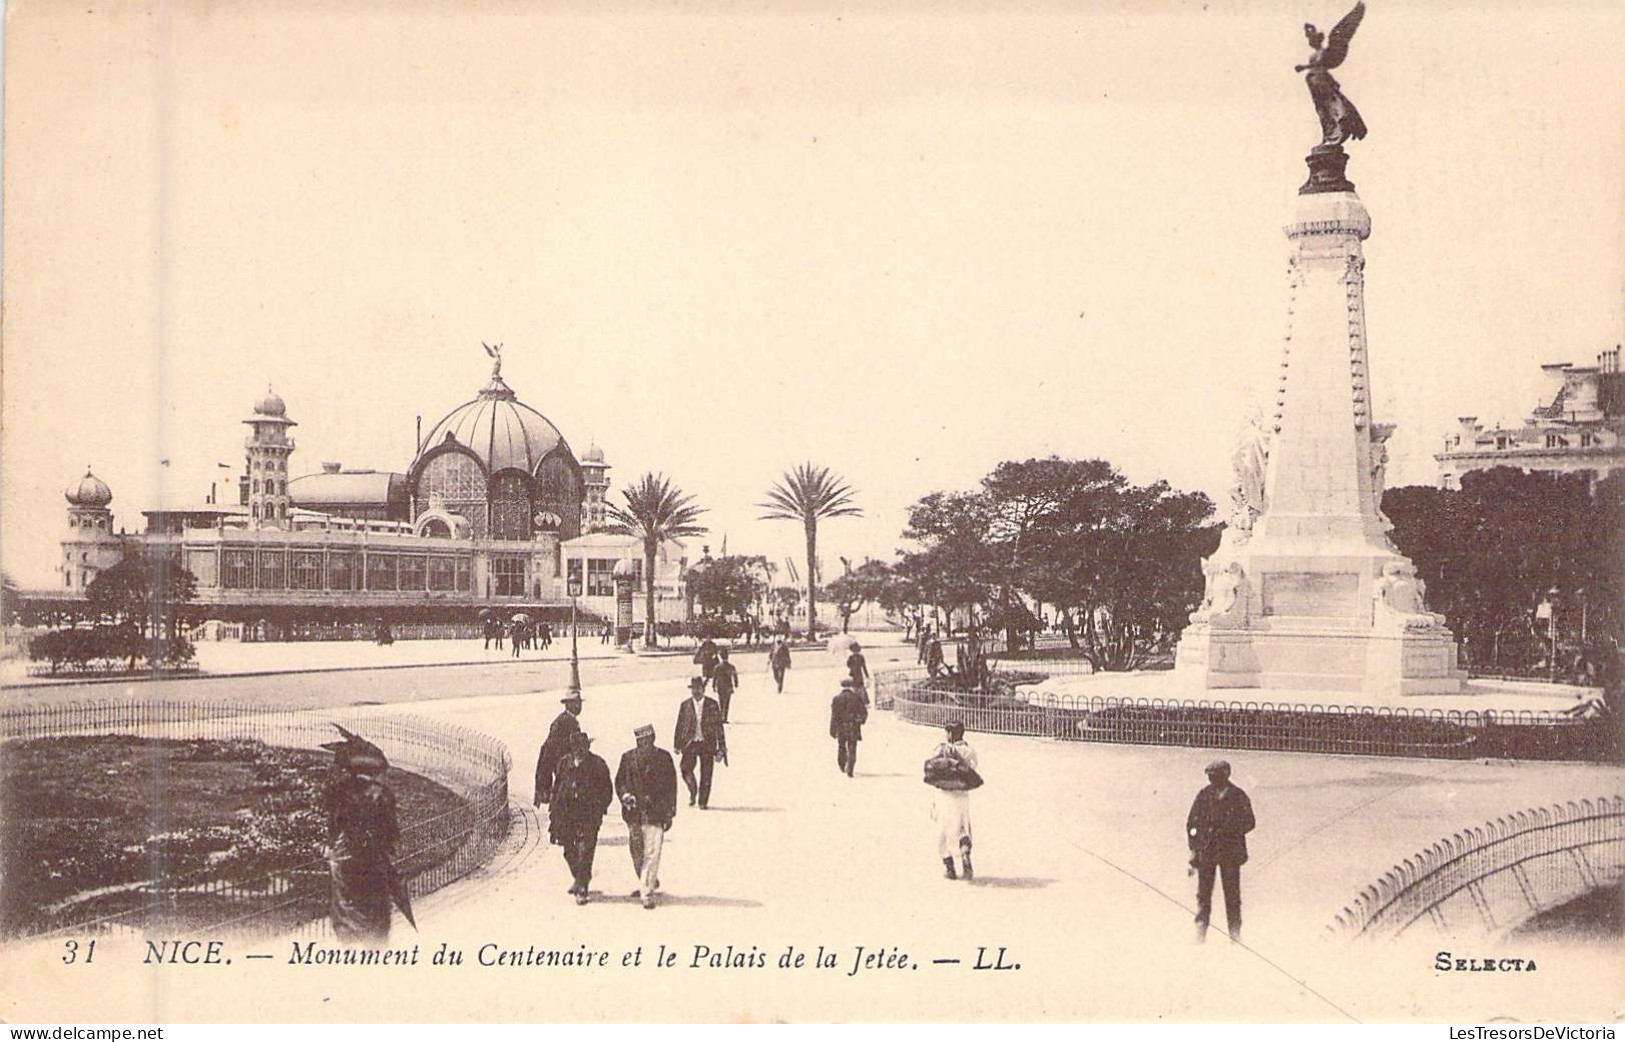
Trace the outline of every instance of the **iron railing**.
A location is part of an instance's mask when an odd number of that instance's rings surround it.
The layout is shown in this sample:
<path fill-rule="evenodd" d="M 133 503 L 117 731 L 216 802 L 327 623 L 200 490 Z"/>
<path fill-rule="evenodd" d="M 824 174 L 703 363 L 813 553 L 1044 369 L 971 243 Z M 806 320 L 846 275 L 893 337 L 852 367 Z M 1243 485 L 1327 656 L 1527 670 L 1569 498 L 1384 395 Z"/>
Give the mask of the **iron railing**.
<path fill-rule="evenodd" d="M 442 784 L 459 798 L 453 809 L 419 820 L 402 819 L 394 861 L 412 896 L 430 893 L 486 864 L 508 834 L 509 820 L 508 774 L 512 760 L 504 743 L 472 729 L 415 716 L 351 709 L 319 710 L 176 701 L 93 701 L 6 708 L 0 712 L 0 740 L 111 734 L 178 740 L 256 740 L 272 746 L 314 749 L 338 736 L 334 724 L 341 724 L 382 747 L 393 765 Z M 328 901 L 328 866 L 322 857 L 291 863 L 257 865 L 248 873 L 224 874 L 207 869 L 181 876 L 146 880 L 124 889 L 142 894 L 138 902 L 86 900 L 30 932 L 52 934 L 70 931 L 124 931 L 150 929 L 168 919 L 181 918 L 201 932 L 228 930 L 241 933 L 283 932 L 325 915 Z"/>
<path fill-rule="evenodd" d="M 916 667 L 879 673 L 874 680 L 874 704 L 912 722 L 936 727 L 957 719 L 970 730 L 1072 741 L 1434 758 L 1503 757 L 1521 759 L 1606 761 L 1619 758 L 1619 731 L 1612 721 L 1577 719 L 1549 711 L 1448 710 L 1246 700 L 1208 700 L 1064 695 L 1039 691 L 989 694 L 951 690 Z M 1047 672 L 1053 663 L 1021 662 L 999 664 Z"/>
<path fill-rule="evenodd" d="M 1615 796 L 1523 811 L 1448 836 L 1397 865 L 1360 893 L 1328 927 L 1333 934 L 1344 937 L 1394 937 L 1414 928 L 1429 927 L 1442 934 L 1458 930 L 1506 931 L 1538 914 L 1625 877 L 1625 797 Z"/>

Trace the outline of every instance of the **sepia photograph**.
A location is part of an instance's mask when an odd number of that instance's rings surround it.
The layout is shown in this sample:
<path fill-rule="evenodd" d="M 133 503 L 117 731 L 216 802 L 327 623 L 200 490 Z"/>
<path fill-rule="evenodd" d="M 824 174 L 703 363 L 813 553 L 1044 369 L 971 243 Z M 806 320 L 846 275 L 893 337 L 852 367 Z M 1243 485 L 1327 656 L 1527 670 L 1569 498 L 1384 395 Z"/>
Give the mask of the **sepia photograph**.
<path fill-rule="evenodd" d="M 698 3 L 12 0 L 4 5 L 0 405 L 0 1015 L 8 1024 L 1612 1024 L 1625 1014 L 1625 374 L 1624 7 L 1592 1 L 1339 0 Z"/>

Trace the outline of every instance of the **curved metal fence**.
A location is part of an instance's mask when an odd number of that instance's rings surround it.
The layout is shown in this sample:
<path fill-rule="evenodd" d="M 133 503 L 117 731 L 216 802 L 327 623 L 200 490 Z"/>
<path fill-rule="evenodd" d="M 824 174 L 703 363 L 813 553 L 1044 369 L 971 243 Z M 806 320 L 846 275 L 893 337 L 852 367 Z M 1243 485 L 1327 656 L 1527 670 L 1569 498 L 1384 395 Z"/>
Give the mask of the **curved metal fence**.
<path fill-rule="evenodd" d="M 1039 691 L 996 694 L 957 691 L 934 685 L 922 668 L 882 672 L 875 677 L 875 706 L 893 709 L 900 719 L 935 727 L 957 719 L 970 730 L 1072 741 L 1434 758 L 1504 757 L 1508 758 L 1600 761 L 1618 758 L 1618 730 L 1605 721 L 1575 719 L 1547 711 L 1468 711 L 1246 700 L 1202 700 L 1060 695 Z M 1021 663 L 1023 667 L 1044 671 L 1049 664 Z"/>
<path fill-rule="evenodd" d="M 7 708 L 0 712 L 0 740 L 116 734 L 175 740 L 256 740 L 271 746 L 312 749 L 336 738 L 338 723 L 382 747 L 393 766 L 421 775 L 449 789 L 459 799 L 454 809 L 416 820 L 403 818 L 394 861 L 411 895 L 421 897 L 485 865 L 507 836 L 510 823 L 508 785 L 511 757 L 503 742 L 472 729 L 411 715 L 361 709 L 300 709 L 173 701 L 96 701 Z M 144 899 L 109 912 L 93 901 L 80 911 L 55 918 L 41 932 L 146 929 L 188 905 L 193 932 L 229 930 L 242 933 L 286 931 L 326 916 L 329 870 L 324 858 L 256 865 L 250 872 L 227 875 L 209 870 L 145 881 L 136 887 Z M 198 926 L 198 907 L 206 909 Z"/>
<path fill-rule="evenodd" d="M 1614 796 L 1522 811 L 1444 838 L 1383 874 L 1336 917 L 1329 930 L 1343 937 L 1394 937 L 1413 929 L 1430 928 L 1441 935 L 1464 930 L 1493 932 L 1512 929 L 1536 915 L 1625 877 L 1625 797 Z"/>

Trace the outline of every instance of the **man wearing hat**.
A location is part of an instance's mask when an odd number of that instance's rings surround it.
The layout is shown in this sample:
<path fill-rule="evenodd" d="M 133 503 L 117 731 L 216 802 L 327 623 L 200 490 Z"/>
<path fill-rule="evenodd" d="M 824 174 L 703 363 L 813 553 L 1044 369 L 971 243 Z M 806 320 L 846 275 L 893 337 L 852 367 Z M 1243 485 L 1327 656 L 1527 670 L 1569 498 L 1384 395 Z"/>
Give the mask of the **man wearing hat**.
<path fill-rule="evenodd" d="M 332 885 L 331 912 L 334 933 L 342 944 L 387 944 L 393 896 L 410 919 L 410 907 L 389 855 L 399 835 L 395 796 L 379 779 L 388 771 L 388 761 L 379 747 L 335 724 L 344 740 L 322 745 L 335 753 L 334 766 L 323 797 L 329 825 L 329 859 Z"/>
<path fill-rule="evenodd" d="M 1232 941 L 1240 941 L 1241 917 L 1240 867 L 1248 858 L 1245 836 L 1256 824 L 1248 795 L 1230 782 L 1231 765 L 1223 759 L 1210 763 L 1205 770 L 1209 784 L 1197 793 L 1187 819 L 1187 834 L 1191 855 L 1190 864 L 1198 876 L 1197 943 L 1204 942 L 1211 915 L 1215 869 L 1223 885 L 1229 935 Z"/>
<path fill-rule="evenodd" d="M 867 718 L 867 708 L 855 688 L 853 678 L 842 678 L 841 688 L 831 703 L 830 736 L 837 741 L 837 767 L 849 777 L 854 776 L 857 744 L 861 739 L 861 729 Z"/>
<path fill-rule="evenodd" d="M 707 808 L 711 791 L 714 763 L 719 758 L 727 766 L 727 750 L 722 713 L 718 701 L 705 696 L 706 679 L 700 675 L 690 679 L 691 698 L 680 705 L 675 731 L 674 747 L 681 755 L 681 774 L 690 794 L 690 806 L 697 804 L 702 810 Z M 693 771 L 697 760 L 700 767 L 700 776 L 697 784 Z"/>
<path fill-rule="evenodd" d="M 565 708 L 552 722 L 548 735 L 541 746 L 535 774 L 533 806 L 538 807 L 551 799 L 558 762 L 568 750 L 572 736 L 580 732 L 581 728 L 577 718 L 582 710 L 583 702 L 581 691 L 571 688 L 561 700 Z"/>
<path fill-rule="evenodd" d="M 597 841 L 603 818 L 614 799 L 614 791 L 607 765 L 602 758 L 590 752 L 591 739 L 583 732 L 577 731 L 569 737 L 567 749 L 556 765 L 549 819 L 549 835 L 552 843 L 561 846 L 574 881 L 568 892 L 574 895 L 579 906 L 587 903 Z"/>
<path fill-rule="evenodd" d="M 628 830 L 629 850 L 641 886 L 632 895 L 641 898 L 645 909 L 655 908 L 655 894 L 659 888 L 659 872 L 664 834 L 671 826 L 676 812 L 676 770 L 670 753 L 655 746 L 655 727 L 646 724 L 634 729 L 636 746 L 624 754 L 619 763 L 614 783 Z"/>

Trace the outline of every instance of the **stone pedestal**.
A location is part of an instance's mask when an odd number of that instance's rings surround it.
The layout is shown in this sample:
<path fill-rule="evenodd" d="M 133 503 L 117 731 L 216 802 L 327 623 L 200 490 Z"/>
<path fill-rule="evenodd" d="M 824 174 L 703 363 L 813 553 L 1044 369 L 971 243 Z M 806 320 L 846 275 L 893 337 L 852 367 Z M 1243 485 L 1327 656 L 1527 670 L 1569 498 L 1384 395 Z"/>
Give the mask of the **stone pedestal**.
<path fill-rule="evenodd" d="M 1423 586 L 1412 565 L 1392 546 L 1380 508 L 1386 440 L 1393 427 L 1373 422 L 1364 323 L 1362 242 L 1370 233 L 1370 217 L 1353 191 L 1319 191 L 1298 196 L 1294 221 L 1285 229 L 1294 246 L 1290 264 L 1290 315 L 1260 504 L 1240 504 L 1215 555 L 1203 564 L 1208 577 L 1206 600 L 1181 638 L 1175 665 L 1188 687 L 1199 689 L 1259 688 L 1332 693 L 1337 701 L 1358 701 L 1358 693 L 1411 694 L 1459 692 L 1465 679 L 1457 667 L 1455 642 L 1440 618 L 1425 611 Z"/>

